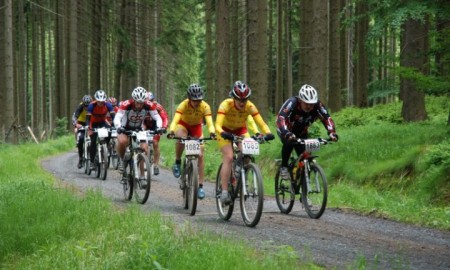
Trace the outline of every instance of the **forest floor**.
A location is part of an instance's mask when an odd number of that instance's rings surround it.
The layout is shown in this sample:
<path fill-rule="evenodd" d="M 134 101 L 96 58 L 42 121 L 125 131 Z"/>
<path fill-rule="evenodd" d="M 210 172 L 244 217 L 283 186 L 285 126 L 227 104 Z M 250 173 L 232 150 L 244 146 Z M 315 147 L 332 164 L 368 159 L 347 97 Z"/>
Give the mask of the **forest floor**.
<path fill-rule="evenodd" d="M 214 184 L 209 182 L 205 184 L 206 198 L 198 203 L 196 215 L 191 217 L 182 206 L 182 194 L 177 181 L 170 171 L 160 168 L 160 175 L 153 177 L 150 196 L 146 204 L 141 206 L 144 211 L 160 211 L 163 216 L 171 218 L 175 223 L 185 225 L 190 222 L 192 228 L 246 241 L 256 248 L 264 250 L 274 250 L 292 247 L 301 260 L 311 261 L 328 269 L 356 269 L 361 263 L 368 269 L 450 269 L 450 232 L 420 227 L 379 218 L 355 214 L 351 210 L 327 208 L 322 217 L 317 220 L 309 218 L 299 202 L 295 202 L 294 208 L 289 215 L 280 214 L 274 198 L 265 196 L 263 215 L 258 225 L 254 228 L 248 228 L 243 224 L 238 204 L 229 222 L 219 219 L 213 194 Z M 91 189 L 100 190 L 105 197 L 110 198 L 118 207 L 125 207 L 135 201 L 125 202 L 118 172 L 112 169 L 108 170 L 107 180 L 103 181 L 93 176 L 84 174 L 84 169 L 76 169 L 77 155 L 75 151 L 43 160 L 41 165 L 66 185 L 72 186 L 76 190 L 83 193 Z"/>

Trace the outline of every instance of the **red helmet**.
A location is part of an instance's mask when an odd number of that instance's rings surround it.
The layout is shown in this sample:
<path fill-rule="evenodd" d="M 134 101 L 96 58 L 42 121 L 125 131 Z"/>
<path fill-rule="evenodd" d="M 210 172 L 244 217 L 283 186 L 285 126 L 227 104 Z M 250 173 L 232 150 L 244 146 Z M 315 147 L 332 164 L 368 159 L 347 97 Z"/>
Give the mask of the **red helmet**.
<path fill-rule="evenodd" d="M 232 96 L 237 99 L 248 99 L 251 94 L 251 89 L 244 83 L 240 81 L 236 81 L 234 84 L 232 91 Z"/>

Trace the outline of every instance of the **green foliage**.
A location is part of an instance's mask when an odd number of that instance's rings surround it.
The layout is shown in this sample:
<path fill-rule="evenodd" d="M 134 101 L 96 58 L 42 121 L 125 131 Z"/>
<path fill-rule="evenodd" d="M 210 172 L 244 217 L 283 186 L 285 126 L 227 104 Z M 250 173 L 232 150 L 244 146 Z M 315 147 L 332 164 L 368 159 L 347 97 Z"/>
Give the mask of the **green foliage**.
<path fill-rule="evenodd" d="M 418 90 L 421 90 L 428 94 L 440 94 L 440 95 L 444 94 L 449 93 L 450 85 L 450 76 L 445 77 L 425 75 L 421 72 L 414 68 L 410 67 L 398 67 L 395 72 L 401 77 L 405 79 L 413 81 L 417 87 Z"/>
<path fill-rule="evenodd" d="M 62 117 L 64 118 L 57 118 L 56 121 L 56 126 L 54 130 L 55 134 L 56 138 L 67 135 L 69 133 L 67 129 L 68 121 L 66 117 Z"/>

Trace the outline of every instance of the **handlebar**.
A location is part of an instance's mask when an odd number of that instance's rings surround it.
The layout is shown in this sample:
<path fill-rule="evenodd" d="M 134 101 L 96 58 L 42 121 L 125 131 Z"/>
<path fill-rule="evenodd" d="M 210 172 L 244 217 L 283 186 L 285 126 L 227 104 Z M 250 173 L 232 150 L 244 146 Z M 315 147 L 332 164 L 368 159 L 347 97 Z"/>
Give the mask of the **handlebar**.
<path fill-rule="evenodd" d="M 304 139 L 298 138 L 291 142 L 299 144 L 305 144 L 305 141 L 310 140 L 317 140 L 319 143 L 324 144 L 330 144 L 334 141 L 330 138 L 326 139 L 318 137 L 319 138 L 314 138 Z"/>
<path fill-rule="evenodd" d="M 197 138 L 189 136 L 185 137 L 177 137 L 175 136 L 170 139 L 175 139 L 179 140 L 183 142 L 189 140 L 196 140 L 200 142 L 202 142 L 208 140 L 214 140 L 216 139 L 211 137 L 203 138 Z"/>

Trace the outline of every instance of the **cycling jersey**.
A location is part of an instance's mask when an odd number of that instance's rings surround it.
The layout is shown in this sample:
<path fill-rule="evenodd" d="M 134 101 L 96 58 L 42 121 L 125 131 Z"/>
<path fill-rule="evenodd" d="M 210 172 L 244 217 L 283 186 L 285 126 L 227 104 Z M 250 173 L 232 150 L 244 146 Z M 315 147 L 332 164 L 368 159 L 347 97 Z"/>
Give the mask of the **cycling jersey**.
<path fill-rule="evenodd" d="M 297 136 L 297 137 L 304 138 L 307 136 L 308 128 L 315 120 L 320 119 L 323 124 L 329 133 L 335 133 L 335 125 L 328 112 L 325 106 L 319 101 L 315 104 L 313 109 L 309 112 L 306 112 L 301 109 L 301 104 L 297 97 L 294 96 L 285 101 L 279 111 L 276 122 L 277 126 L 277 132 L 283 139 L 286 132 L 291 132 Z"/>
<path fill-rule="evenodd" d="M 167 129 L 168 123 L 168 115 L 166 111 L 163 106 L 159 103 L 155 101 L 151 101 L 155 106 L 156 109 L 162 120 L 162 128 L 163 128 Z M 145 125 L 150 129 L 155 127 L 155 122 L 151 117 L 148 113 L 145 119 Z"/>
<path fill-rule="evenodd" d="M 104 105 L 100 106 L 97 105 L 97 101 L 92 101 L 87 108 L 87 113 L 86 115 L 89 128 L 96 127 L 106 122 L 106 116 L 108 112 L 114 117 L 114 110 L 112 106 L 109 102 L 105 102 Z"/>
<path fill-rule="evenodd" d="M 215 124 L 216 130 L 220 135 L 224 131 L 233 133 L 238 135 L 242 135 L 247 133 L 247 127 L 246 122 L 249 115 L 253 118 L 256 123 L 261 129 L 264 134 L 270 133 L 270 129 L 264 121 L 257 108 L 251 101 L 247 101 L 244 110 L 240 111 L 235 107 L 234 103 L 234 99 L 228 98 L 221 103 L 219 107 Z"/>
<path fill-rule="evenodd" d="M 84 106 L 84 103 L 80 103 L 77 107 L 72 117 L 72 124 L 75 126 L 78 122 L 78 124 L 85 125 L 86 122 L 87 106 Z"/>
<path fill-rule="evenodd" d="M 206 102 L 202 100 L 197 109 L 190 105 L 189 99 L 185 99 L 185 100 L 181 102 L 177 108 L 173 119 L 169 128 L 170 132 L 175 132 L 176 127 L 179 123 L 187 128 L 190 126 L 201 126 L 203 122 L 204 117 L 208 128 L 210 133 L 215 133 L 210 106 Z"/>
<path fill-rule="evenodd" d="M 143 106 L 142 106 L 141 110 L 137 111 L 135 109 L 135 103 L 134 99 L 129 99 L 121 102 L 119 109 L 115 118 L 114 119 L 114 126 L 117 128 L 124 127 L 125 129 L 132 130 L 142 129 L 144 120 L 148 113 L 156 122 L 157 128 L 160 128 L 162 125 L 162 120 L 156 109 L 156 106 L 152 103 L 148 101 L 144 102 Z"/>

